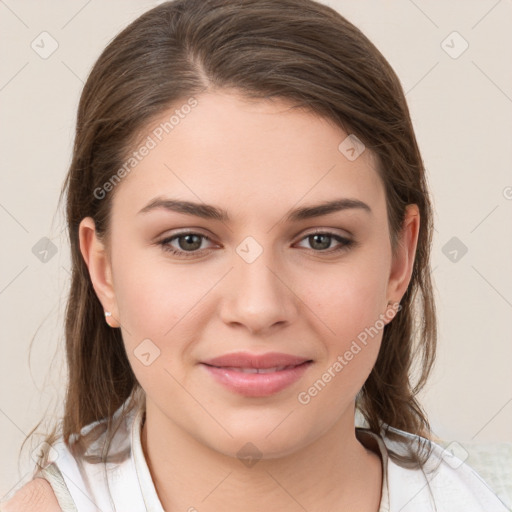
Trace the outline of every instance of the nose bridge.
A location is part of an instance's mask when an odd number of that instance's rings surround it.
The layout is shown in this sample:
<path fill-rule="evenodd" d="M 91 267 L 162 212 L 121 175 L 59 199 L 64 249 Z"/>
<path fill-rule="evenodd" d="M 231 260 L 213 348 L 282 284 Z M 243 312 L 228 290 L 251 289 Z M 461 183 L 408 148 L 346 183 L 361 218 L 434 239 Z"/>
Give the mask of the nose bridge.
<path fill-rule="evenodd" d="M 293 294 L 285 284 L 286 278 L 281 275 L 280 265 L 271 247 L 265 247 L 252 236 L 247 236 L 235 249 L 234 267 L 231 276 L 233 287 L 229 300 L 225 303 L 223 313 L 224 321 L 243 324 L 252 331 L 259 331 L 270 327 L 278 322 L 291 322 L 294 309 L 292 300 Z"/>

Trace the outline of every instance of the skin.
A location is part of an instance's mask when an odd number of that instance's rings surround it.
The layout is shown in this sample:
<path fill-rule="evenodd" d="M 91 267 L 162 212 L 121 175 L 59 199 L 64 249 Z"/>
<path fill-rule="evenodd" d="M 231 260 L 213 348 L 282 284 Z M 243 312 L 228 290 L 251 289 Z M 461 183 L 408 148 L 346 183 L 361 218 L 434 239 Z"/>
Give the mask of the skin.
<path fill-rule="evenodd" d="M 214 91 L 197 96 L 198 105 L 118 184 L 113 197 L 110 240 L 104 244 L 96 235 L 92 218 L 84 218 L 79 227 L 81 250 L 97 294 L 105 310 L 113 314 L 106 319 L 113 328 L 120 327 L 131 366 L 147 397 L 146 421 L 142 431 L 142 446 L 161 502 L 165 510 L 233 510 L 233 503 L 243 503 L 244 511 L 352 510 L 377 511 L 381 496 L 382 472 L 380 457 L 356 439 L 354 421 L 355 398 L 374 365 L 380 347 L 382 330 L 305 406 L 297 400 L 349 347 L 356 336 L 389 310 L 388 302 L 399 302 L 409 285 L 418 237 L 419 216 L 416 204 L 408 207 L 396 256 L 392 257 L 383 184 L 377 174 L 375 157 L 368 149 L 352 162 L 337 147 L 348 136 L 337 125 L 304 110 L 292 109 L 285 100 L 248 100 L 233 91 Z M 237 350 L 259 353 L 274 351 L 303 356 L 315 361 L 299 381 L 269 398 L 238 396 L 217 383 L 198 362 Z M 161 209 L 137 214 L 156 195 L 212 204 L 228 210 L 231 222 L 200 218 Z M 292 223 L 283 220 L 290 209 L 343 197 L 359 199 L 371 207 L 371 213 L 354 208 Z M 158 243 L 186 228 L 206 236 L 192 258 L 184 259 L 166 252 Z M 342 245 L 334 237 L 322 247 L 307 237 L 317 228 L 356 241 L 356 245 L 334 253 L 332 249 Z M 143 365 L 133 352 L 147 338 L 161 353 L 149 366 Z M 264 251 L 249 264 L 235 250 L 250 235 Z M 262 458 L 250 468 L 237 459 L 237 453 L 248 441 L 258 448 Z M 172 114 L 176 106 L 147 127 L 144 137 Z M 175 238 L 169 245 L 186 252 L 186 240 Z"/>

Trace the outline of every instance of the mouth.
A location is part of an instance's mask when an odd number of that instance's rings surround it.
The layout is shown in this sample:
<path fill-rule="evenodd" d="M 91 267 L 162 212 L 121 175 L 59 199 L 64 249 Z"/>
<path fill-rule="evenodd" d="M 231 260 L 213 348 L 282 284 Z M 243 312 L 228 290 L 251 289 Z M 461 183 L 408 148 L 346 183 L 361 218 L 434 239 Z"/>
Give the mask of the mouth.
<path fill-rule="evenodd" d="M 253 374 L 257 373 L 259 374 L 268 373 L 272 373 L 290 369 L 294 368 L 299 365 L 291 365 L 287 366 L 281 366 L 270 368 L 256 368 L 234 367 L 223 367 L 213 366 L 219 368 L 223 368 L 226 370 L 244 373 L 249 374 Z"/>
<path fill-rule="evenodd" d="M 263 397 L 272 395 L 281 391 L 295 383 L 300 379 L 311 365 L 313 360 L 302 357 L 287 354 L 269 353 L 260 355 L 244 353 L 235 353 L 222 356 L 205 361 L 200 364 L 213 379 L 231 392 L 249 397 Z"/>

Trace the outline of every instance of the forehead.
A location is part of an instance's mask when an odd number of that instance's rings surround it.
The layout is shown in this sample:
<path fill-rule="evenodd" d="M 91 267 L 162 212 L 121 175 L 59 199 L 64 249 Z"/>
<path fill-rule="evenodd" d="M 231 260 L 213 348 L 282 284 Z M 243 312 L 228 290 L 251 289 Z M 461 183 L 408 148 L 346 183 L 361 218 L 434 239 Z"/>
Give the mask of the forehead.
<path fill-rule="evenodd" d="M 301 109 L 294 109 L 287 100 L 248 100 L 236 94 L 215 92 L 196 96 L 193 102 L 184 100 L 161 114 L 144 129 L 139 143 L 132 150 L 138 153 L 137 162 L 121 181 L 114 197 L 113 211 L 125 215 L 134 215 L 153 198 L 166 195 L 176 198 L 221 205 L 227 210 L 237 212 L 241 221 L 247 222 L 249 218 L 267 216 L 274 218 L 276 212 L 322 200 L 344 197 L 356 198 L 372 205 L 372 211 L 385 207 L 384 187 L 377 173 L 377 160 L 369 150 L 364 150 L 356 160 L 347 158 L 346 146 L 351 140 L 343 130 L 326 119 Z"/>

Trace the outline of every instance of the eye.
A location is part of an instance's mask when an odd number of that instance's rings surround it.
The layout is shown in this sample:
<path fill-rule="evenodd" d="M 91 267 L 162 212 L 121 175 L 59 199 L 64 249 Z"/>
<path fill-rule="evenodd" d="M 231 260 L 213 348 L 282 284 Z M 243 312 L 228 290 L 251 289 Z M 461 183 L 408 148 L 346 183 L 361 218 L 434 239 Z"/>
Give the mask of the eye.
<path fill-rule="evenodd" d="M 159 242 L 163 250 L 177 256 L 186 258 L 189 257 L 193 257 L 197 256 L 197 253 L 202 251 L 201 247 L 202 245 L 202 240 L 211 240 L 205 235 L 194 232 L 183 232 L 167 238 Z M 178 248 L 170 244 L 175 241 L 178 241 Z"/>
<path fill-rule="evenodd" d="M 331 232 L 318 230 L 309 234 L 302 238 L 302 240 L 307 240 L 313 249 L 314 252 L 322 252 L 331 254 L 332 253 L 346 250 L 355 245 L 355 241 Z M 338 246 L 332 248 L 330 244 L 334 241 L 338 241 Z"/>
<path fill-rule="evenodd" d="M 168 252 L 175 256 L 182 258 L 191 258 L 196 257 L 203 252 L 209 250 L 202 247 L 202 240 L 211 241 L 210 238 L 205 235 L 195 232 L 188 232 L 182 232 L 166 238 L 158 243 L 164 251 Z M 356 245 L 355 241 L 328 231 L 318 230 L 303 237 L 300 242 L 307 240 L 311 245 L 313 252 L 331 254 L 346 250 Z M 337 242 L 339 246 L 331 247 L 333 241 Z M 172 244 L 176 241 L 178 246 Z"/>

